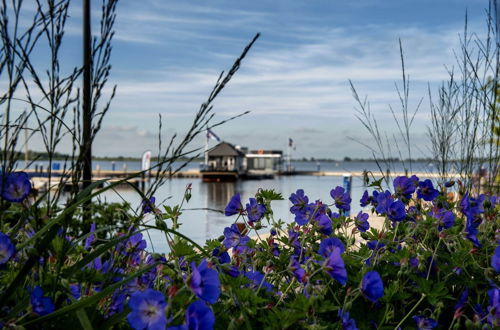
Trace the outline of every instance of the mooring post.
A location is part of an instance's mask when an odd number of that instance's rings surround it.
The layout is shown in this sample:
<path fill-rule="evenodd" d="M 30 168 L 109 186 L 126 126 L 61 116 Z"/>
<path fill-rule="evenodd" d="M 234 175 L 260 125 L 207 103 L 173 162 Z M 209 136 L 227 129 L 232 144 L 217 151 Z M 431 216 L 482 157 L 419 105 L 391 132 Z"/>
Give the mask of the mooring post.
<path fill-rule="evenodd" d="M 91 31 L 90 8 L 90 0 L 83 0 L 83 89 L 83 95 L 82 134 L 81 157 L 83 161 L 83 190 L 90 185 L 92 181 L 92 159 L 91 136 L 91 68 Z M 90 206 L 90 200 L 86 205 Z"/>

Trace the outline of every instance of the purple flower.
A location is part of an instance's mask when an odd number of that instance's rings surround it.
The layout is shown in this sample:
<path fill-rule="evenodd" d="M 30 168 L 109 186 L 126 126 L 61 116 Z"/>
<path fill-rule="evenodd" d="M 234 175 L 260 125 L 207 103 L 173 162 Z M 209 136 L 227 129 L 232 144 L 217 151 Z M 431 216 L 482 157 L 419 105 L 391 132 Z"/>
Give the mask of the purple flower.
<path fill-rule="evenodd" d="M 79 284 L 70 284 L 69 287 L 70 292 L 74 299 L 79 299 L 81 295 L 81 285 Z"/>
<path fill-rule="evenodd" d="M 365 191 L 363 194 L 361 199 L 360 200 L 360 206 L 363 207 L 367 206 L 370 202 L 372 198 L 369 196 L 368 191 Z"/>
<path fill-rule="evenodd" d="M 289 230 L 288 233 L 288 238 L 290 245 L 294 247 L 294 254 L 296 255 L 300 255 L 302 250 L 302 248 L 299 239 L 299 233 L 293 230 Z"/>
<path fill-rule="evenodd" d="M 203 259 L 197 268 L 194 262 L 191 263 L 192 272 L 191 276 L 189 280 L 189 286 L 198 297 L 207 302 L 212 304 L 216 302 L 219 297 L 220 293 L 220 283 L 217 271 L 213 269 L 209 268 L 206 259 Z"/>
<path fill-rule="evenodd" d="M 372 240 L 367 243 L 367 247 L 371 250 L 377 250 L 382 248 L 386 245 L 385 244 L 376 240 Z"/>
<path fill-rule="evenodd" d="M 345 192 L 345 188 L 338 186 L 336 188 L 330 191 L 330 194 L 332 198 L 333 198 L 335 202 L 335 206 L 340 210 L 349 211 L 350 209 L 351 197 L 350 199 L 349 193 Z"/>
<path fill-rule="evenodd" d="M 292 257 L 289 267 L 291 271 L 294 275 L 299 283 L 302 283 L 306 281 L 306 271 L 302 268 L 300 264 L 295 257 Z"/>
<path fill-rule="evenodd" d="M 424 316 L 418 315 L 420 316 L 413 316 L 413 320 L 416 322 L 418 330 L 429 330 L 435 328 L 438 324 L 434 319 L 430 318 L 425 318 Z"/>
<path fill-rule="evenodd" d="M 225 209 L 225 215 L 228 216 L 232 216 L 232 215 L 241 213 L 243 211 L 243 207 L 242 207 L 240 194 L 238 193 L 233 196 L 229 202 Z"/>
<path fill-rule="evenodd" d="M 227 248 L 236 247 L 241 245 L 245 245 L 249 242 L 250 238 L 246 235 L 242 235 L 237 225 L 232 223 L 231 227 L 226 227 L 224 230 L 224 234 L 225 240 L 224 238 L 223 245 Z"/>
<path fill-rule="evenodd" d="M 455 181 L 449 181 L 445 182 L 444 186 L 447 188 L 448 188 L 452 187 L 455 183 Z"/>
<path fill-rule="evenodd" d="M 463 292 L 462 292 L 458 301 L 454 308 L 455 308 L 455 312 L 456 311 L 464 307 L 468 299 L 468 288 L 466 287 Z"/>
<path fill-rule="evenodd" d="M 160 292 L 152 289 L 147 289 L 144 291 L 137 291 L 131 295 L 128 305 L 132 311 L 128 314 L 127 319 L 131 327 L 135 329 L 165 329 L 167 322 L 165 314 L 166 303 L 164 295 Z"/>
<path fill-rule="evenodd" d="M 384 288 L 382 280 L 378 272 L 376 271 L 368 271 L 363 277 L 361 284 L 361 290 L 364 295 L 368 299 L 373 302 L 377 302 L 380 298 L 384 296 Z"/>
<path fill-rule="evenodd" d="M 228 263 L 231 261 L 228 252 L 226 251 L 221 252 L 219 248 L 215 248 L 212 252 L 212 256 L 217 257 L 220 264 L 223 264 Z"/>
<path fill-rule="evenodd" d="M 341 319 L 342 325 L 342 329 L 345 330 L 358 330 L 354 319 L 350 319 L 349 316 L 349 312 L 344 312 L 341 308 L 338 312 L 338 315 Z"/>
<path fill-rule="evenodd" d="M 11 257 L 16 253 L 16 249 L 14 245 L 6 234 L 0 232 L 0 265 L 2 265 L 8 262 Z"/>
<path fill-rule="evenodd" d="M 384 214 L 387 213 L 389 206 L 393 203 L 394 199 L 392 197 L 391 193 L 387 190 L 384 192 L 378 193 L 374 190 L 374 198 L 376 198 L 376 212 L 380 214 Z"/>
<path fill-rule="evenodd" d="M 87 251 L 89 249 L 92 244 L 95 240 L 95 235 L 94 233 L 96 229 L 96 224 L 94 223 L 92 223 L 90 227 L 90 232 L 88 233 L 92 233 L 86 238 L 84 247 Z"/>
<path fill-rule="evenodd" d="M 410 266 L 414 268 L 418 268 L 418 267 L 420 263 L 418 258 L 417 257 L 414 257 L 410 258 L 409 262 Z"/>
<path fill-rule="evenodd" d="M 484 209 L 483 205 L 485 196 L 481 195 L 477 198 L 470 197 L 470 196 L 467 192 L 462 199 L 460 203 L 461 210 L 468 220 L 470 219 L 471 221 L 478 217 L 479 214 L 484 213 Z"/>
<path fill-rule="evenodd" d="M 299 210 L 294 213 L 295 215 L 295 220 L 298 225 L 304 225 L 309 222 L 315 210 L 315 204 L 312 203 L 305 206 Z"/>
<path fill-rule="evenodd" d="M 500 245 L 498 246 L 497 246 L 491 260 L 491 264 L 493 269 L 498 273 L 500 273 Z"/>
<path fill-rule="evenodd" d="M 318 223 L 320 230 L 320 232 L 326 235 L 330 235 L 333 231 L 332 226 L 332 222 L 330 218 L 325 214 L 321 214 L 318 219 Z"/>
<path fill-rule="evenodd" d="M 0 173 L 0 183 L 1 195 L 4 200 L 11 202 L 21 202 L 27 197 L 31 190 L 31 183 L 28 175 L 24 172 L 14 172 L 6 174 Z"/>
<path fill-rule="evenodd" d="M 338 281 L 341 285 L 345 285 L 347 281 L 347 273 L 343 259 L 341 257 L 341 251 L 339 247 L 335 247 L 328 257 L 325 260 L 322 266 L 325 271 L 334 279 Z"/>
<path fill-rule="evenodd" d="M 323 240 L 320 244 L 320 246 L 318 252 L 321 256 L 328 257 L 332 253 L 335 248 L 338 248 L 342 254 L 345 250 L 345 247 L 341 240 L 337 238 L 333 237 L 331 237 Z"/>
<path fill-rule="evenodd" d="M 417 198 L 422 199 L 426 201 L 432 201 L 439 195 L 439 191 L 434 188 L 431 179 L 427 179 L 419 183 L 419 187 L 417 191 Z"/>
<path fill-rule="evenodd" d="M 249 222 L 252 223 L 260 220 L 264 214 L 266 210 L 266 208 L 264 205 L 257 203 L 255 198 L 251 198 L 249 199 L 250 203 L 246 205 L 246 210 Z"/>
<path fill-rule="evenodd" d="M 359 231 L 364 232 L 366 232 L 370 227 L 368 220 L 369 216 L 367 213 L 363 213 L 361 210 L 355 218 L 355 223 Z"/>
<path fill-rule="evenodd" d="M 265 275 L 258 271 L 250 271 L 245 273 L 245 277 L 246 277 L 252 282 L 251 285 L 252 288 L 257 289 L 261 287 L 266 289 L 268 292 L 272 290 L 273 286 L 265 280 Z"/>
<path fill-rule="evenodd" d="M 387 214 L 388 218 L 392 221 L 402 221 L 405 217 L 406 215 L 404 203 L 398 200 L 396 201 L 391 202 L 387 209 Z"/>
<path fill-rule="evenodd" d="M 49 314 L 55 311 L 55 307 L 53 303 L 50 298 L 43 295 L 43 291 L 41 287 L 35 286 L 33 290 L 30 294 L 30 300 L 33 312 L 41 316 Z"/>
<path fill-rule="evenodd" d="M 500 290 L 496 287 L 494 287 L 489 290 L 488 289 L 489 302 L 487 319 L 489 324 L 493 326 L 497 326 L 500 325 Z"/>
<path fill-rule="evenodd" d="M 127 295 L 122 292 L 116 290 L 111 299 L 111 302 L 108 308 L 107 318 L 108 317 L 122 312 L 124 307 L 127 296 Z"/>
<path fill-rule="evenodd" d="M 271 228 L 270 232 L 271 236 L 276 236 L 277 234 L 277 232 L 275 228 Z"/>
<path fill-rule="evenodd" d="M 154 204 L 156 200 L 154 196 L 153 196 L 148 200 L 143 200 L 142 203 L 142 209 L 144 214 L 152 212 L 154 208 Z"/>
<path fill-rule="evenodd" d="M 142 233 L 139 233 L 132 235 L 125 243 L 122 250 L 121 250 L 123 255 L 127 255 L 134 252 L 139 252 L 143 250 L 147 247 L 147 243 L 144 239 L 143 241 L 143 237 Z"/>
<path fill-rule="evenodd" d="M 206 304 L 199 300 L 190 304 L 186 311 L 186 316 L 185 314 L 186 322 L 186 329 L 197 329 L 204 330 L 213 329 L 215 322 L 215 317 L 213 312 Z"/>
<path fill-rule="evenodd" d="M 306 205 L 308 205 L 309 201 L 308 197 L 304 194 L 304 190 L 300 189 L 298 189 L 295 194 L 293 192 L 289 198 L 290 202 L 294 205 L 290 208 L 290 212 L 294 214 L 297 212 L 301 211 Z"/>
<path fill-rule="evenodd" d="M 395 191 L 395 195 L 401 198 L 403 197 L 407 199 L 410 199 L 416 188 L 414 183 L 413 180 L 405 176 L 400 176 L 395 178 L 393 183 Z"/>
<path fill-rule="evenodd" d="M 448 229 L 452 227 L 455 223 L 455 215 L 453 212 L 442 209 L 443 210 L 438 210 L 432 213 L 431 215 L 437 219 L 438 219 L 438 231 L 442 231 L 444 229 Z"/>

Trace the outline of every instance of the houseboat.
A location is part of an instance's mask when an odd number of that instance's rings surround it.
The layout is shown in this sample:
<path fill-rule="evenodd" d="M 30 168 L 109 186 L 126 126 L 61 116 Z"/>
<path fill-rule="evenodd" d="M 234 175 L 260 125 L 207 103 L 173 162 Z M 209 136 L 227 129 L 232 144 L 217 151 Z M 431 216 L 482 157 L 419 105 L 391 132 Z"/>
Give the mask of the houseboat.
<path fill-rule="evenodd" d="M 248 151 L 248 148 L 233 145 L 227 142 L 221 142 L 211 149 L 206 151 L 205 161 L 200 172 L 203 181 L 211 182 L 228 181 L 235 181 L 239 179 L 254 179 L 271 178 L 275 175 L 280 173 L 282 161 L 282 152 L 275 150 L 256 150 Z"/>

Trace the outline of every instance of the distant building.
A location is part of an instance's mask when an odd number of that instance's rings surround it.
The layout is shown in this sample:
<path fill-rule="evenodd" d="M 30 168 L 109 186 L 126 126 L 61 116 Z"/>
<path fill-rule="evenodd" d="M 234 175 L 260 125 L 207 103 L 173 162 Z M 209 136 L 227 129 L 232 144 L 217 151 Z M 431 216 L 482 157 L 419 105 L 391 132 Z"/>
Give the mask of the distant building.
<path fill-rule="evenodd" d="M 232 181 L 241 178 L 257 178 L 272 177 L 281 172 L 282 158 L 282 151 L 276 150 L 256 150 L 248 151 L 248 148 L 233 145 L 226 142 L 221 142 L 207 152 L 207 162 L 201 172 L 204 181 Z"/>
<path fill-rule="evenodd" d="M 265 150 L 261 149 L 259 150 L 253 150 L 249 152 L 245 155 L 246 159 L 246 164 L 247 176 L 252 178 L 253 177 L 257 178 L 262 177 L 272 177 L 277 174 L 281 172 L 282 168 L 282 159 L 283 153 L 279 150 Z"/>

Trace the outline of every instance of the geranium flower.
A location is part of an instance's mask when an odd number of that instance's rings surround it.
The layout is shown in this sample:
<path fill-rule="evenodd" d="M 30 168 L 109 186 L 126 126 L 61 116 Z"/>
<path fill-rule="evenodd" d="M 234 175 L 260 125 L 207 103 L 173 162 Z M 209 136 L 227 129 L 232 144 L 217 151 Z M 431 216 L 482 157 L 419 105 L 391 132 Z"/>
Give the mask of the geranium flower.
<path fill-rule="evenodd" d="M 448 229 L 452 227 L 455 223 L 455 214 L 452 212 L 445 209 L 441 209 L 431 213 L 431 215 L 437 219 L 438 219 L 438 231 L 442 231 L 444 229 Z"/>
<path fill-rule="evenodd" d="M 251 202 L 246 204 L 246 210 L 249 222 L 252 223 L 260 220 L 266 211 L 266 207 L 264 205 L 257 203 L 255 198 L 250 198 L 249 201 Z"/>
<path fill-rule="evenodd" d="M 376 212 L 380 214 L 384 214 L 388 212 L 389 207 L 394 201 L 391 194 L 387 189 L 385 192 L 379 193 L 376 194 Z M 376 192 L 377 191 L 374 191 L 374 197 Z"/>
<path fill-rule="evenodd" d="M 325 271 L 334 279 L 343 285 L 345 285 L 347 280 L 347 273 L 343 259 L 341 257 L 341 251 L 339 247 L 335 247 L 328 257 L 327 257 L 322 266 Z"/>
<path fill-rule="evenodd" d="M 154 204 L 156 200 L 154 196 L 153 196 L 148 200 L 143 200 L 142 203 L 142 209 L 144 214 L 152 212 L 154 208 Z"/>
<path fill-rule="evenodd" d="M 329 237 L 320 242 L 320 246 L 318 252 L 321 256 L 327 257 L 332 253 L 335 248 L 338 248 L 342 254 L 345 250 L 345 247 L 342 241 L 339 239 L 335 237 Z"/>
<path fill-rule="evenodd" d="M 0 265 L 7 263 L 10 258 L 16 253 L 16 249 L 14 245 L 10 239 L 7 235 L 1 232 L 0 233 Z"/>
<path fill-rule="evenodd" d="M 458 301 L 454 308 L 455 308 L 455 311 L 459 310 L 464 307 L 468 299 L 468 288 L 466 287 L 463 292 L 462 292 Z"/>
<path fill-rule="evenodd" d="M 370 227 L 368 220 L 369 216 L 367 213 L 362 213 L 364 212 L 360 211 L 354 220 L 355 220 L 356 227 L 357 227 L 359 231 L 364 232 L 366 232 Z"/>
<path fill-rule="evenodd" d="M 55 311 L 55 307 L 50 297 L 46 297 L 43 295 L 43 291 L 41 287 L 35 286 L 33 290 L 30 294 L 30 302 L 34 313 L 40 316 L 47 315 Z"/>
<path fill-rule="evenodd" d="M 265 275 L 258 271 L 250 271 L 245 273 L 245 277 L 249 279 L 252 282 L 251 287 L 257 290 L 260 286 L 261 287 L 265 289 L 269 292 L 273 289 L 273 287 L 270 283 L 265 280 Z"/>
<path fill-rule="evenodd" d="M 391 202 L 387 209 L 387 217 L 392 221 L 402 221 L 405 217 L 406 215 L 404 203 L 399 200 Z"/>
<path fill-rule="evenodd" d="M 417 329 L 420 330 L 429 330 L 435 328 L 438 324 L 434 319 L 430 318 L 425 318 L 424 316 L 420 315 L 416 316 L 413 316 L 413 320 L 417 323 Z"/>
<path fill-rule="evenodd" d="M 394 179 L 393 184 L 395 191 L 395 195 L 399 197 L 403 197 L 407 199 L 410 199 L 415 191 L 416 188 L 414 183 L 413 180 L 412 180 L 405 176 L 399 176 Z"/>
<path fill-rule="evenodd" d="M 483 205 L 485 197 L 483 194 L 476 198 L 470 197 L 469 193 L 466 193 L 462 199 L 460 203 L 461 210 L 463 214 L 467 217 L 468 221 L 470 219 L 471 221 L 476 218 L 479 214 L 484 213 L 484 209 Z"/>
<path fill-rule="evenodd" d="M 341 309 L 338 311 L 338 315 L 340 319 L 341 318 L 342 325 L 342 329 L 345 330 L 358 330 L 357 326 L 356 325 L 355 320 L 350 318 L 349 316 L 349 312 L 346 312 Z"/>
<path fill-rule="evenodd" d="M 241 213 L 243 211 L 243 207 L 242 207 L 240 194 L 238 193 L 233 196 L 227 205 L 225 209 L 225 215 L 228 216 L 232 216 L 232 215 Z"/>
<path fill-rule="evenodd" d="M 208 330 L 213 329 L 215 322 L 215 317 L 213 312 L 206 304 L 199 300 L 197 300 L 189 305 L 186 311 L 185 316 L 185 324 L 179 326 L 169 327 L 168 330 L 186 330 L 191 329 Z"/>
<path fill-rule="evenodd" d="M 90 227 L 90 229 L 89 233 L 92 233 L 86 238 L 84 247 L 87 251 L 89 249 L 92 244 L 95 240 L 95 235 L 94 233 L 96 229 L 96 224 L 94 223 L 92 223 Z"/>
<path fill-rule="evenodd" d="M 188 282 L 189 286 L 196 295 L 200 298 L 207 302 L 212 304 L 216 302 L 219 297 L 220 293 L 220 284 L 219 277 L 217 271 L 208 267 L 208 262 L 204 258 L 200 263 L 197 268 L 194 262 L 191 263 L 192 274 Z"/>
<path fill-rule="evenodd" d="M 439 191 L 434 188 L 431 179 L 427 179 L 419 183 L 419 187 L 417 191 L 417 198 L 422 199 L 426 201 L 432 201 L 439 195 Z"/>
<path fill-rule="evenodd" d="M 291 271 L 294 275 L 299 283 L 302 283 L 306 281 L 306 271 L 302 268 L 300 264 L 295 257 L 292 257 L 289 267 Z"/>
<path fill-rule="evenodd" d="M 500 245 L 498 246 L 497 246 L 491 260 L 491 264 L 493 269 L 498 273 L 500 273 Z"/>
<path fill-rule="evenodd" d="M 290 202 L 294 205 L 290 208 L 290 212 L 293 214 L 300 211 L 307 205 L 308 205 L 309 201 L 308 197 L 304 194 L 304 190 L 300 189 L 298 189 L 295 194 L 293 192 L 289 198 Z"/>
<path fill-rule="evenodd" d="M 0 173 L 0 183 L 1 195 L 4 200 L 11 202 L 21 202 L 27 197 L 31 190 L 31 183 L 28 175 L 24 172 L 11 172 L 13 173 L 4 174 Z"/>
<path fill-rule="evenodd" d="M 132 311 L 128 314 L 127 319 L 131 327 L 135 329 L 165 329 L 167 322 L 165 314 L 166 303 L 164 295 L 160 292 L 152 289 L 147 289 L 144 291 L 138 291 L 132 294 L 130 299 L 128 305 Z"/>
<path fill-rule="evenodd" d="M 226 227 L 224 230 L 224 234 L 225 240 L 224 238 L 223 244 L 225 247 L 229 249 L 229 248 L 236 247 L 241 245 L 245 245 L 249 242 L 250 238 L 246 235 L 242 235 L 237 225 L 232 223 L 231 227 Z"/>
<path fill-rule="evenodd" d="M 330 191 L 330 194 L 332 198 L 333 198 L 335 202 L 335 206 L 340 210 L 349 211 L 350 209 L 351 198 L 348 193 L 347 193 L 343 187 L 337 186 L 336 188 Z"/>
<path fill-rule="evenodd" d="M 360 200 L 360 206 L 363 207 L 367 206 L 371 202 L 372 198 L 373 197 L 369 196 L 368 191 L 364 191 L 364 192 L 361 199 Z"/>
<path fill-rule="evenodd" d="M 315 204 L 311 203 L 298 210 L 294 213 L 295 215 L 295 220 L 298 225 L 304 225 L 308 223 L 313 215 L 315 210 Z"/>
<path fill-rule="evenodd" d="M 218 248 L 214 248 L 212 252 L 212 256 L 217 257 L 220 264 L 223 264 L 231 262 L 230 257 L 227 251 L 220 251 L 220 249 Z"/>
<path fill-rule="evenodd" d="M 373 302 L 377 302 L 380 298 L 384 296 L 384 288 L 382 280 L 378 272 L 376 271 L 368 271 L 363 277 L 361 284 L 361 290 L 364 295 L 368 299 Z"/>
<path fill-rule="evenodd" d="M 332 223 L 331 219 L 325 214 L 321 214 L 318 219 L 318 223 L 320 230 L 320 232 L 326 235 L 330 235 L 333 232 Z"/>

